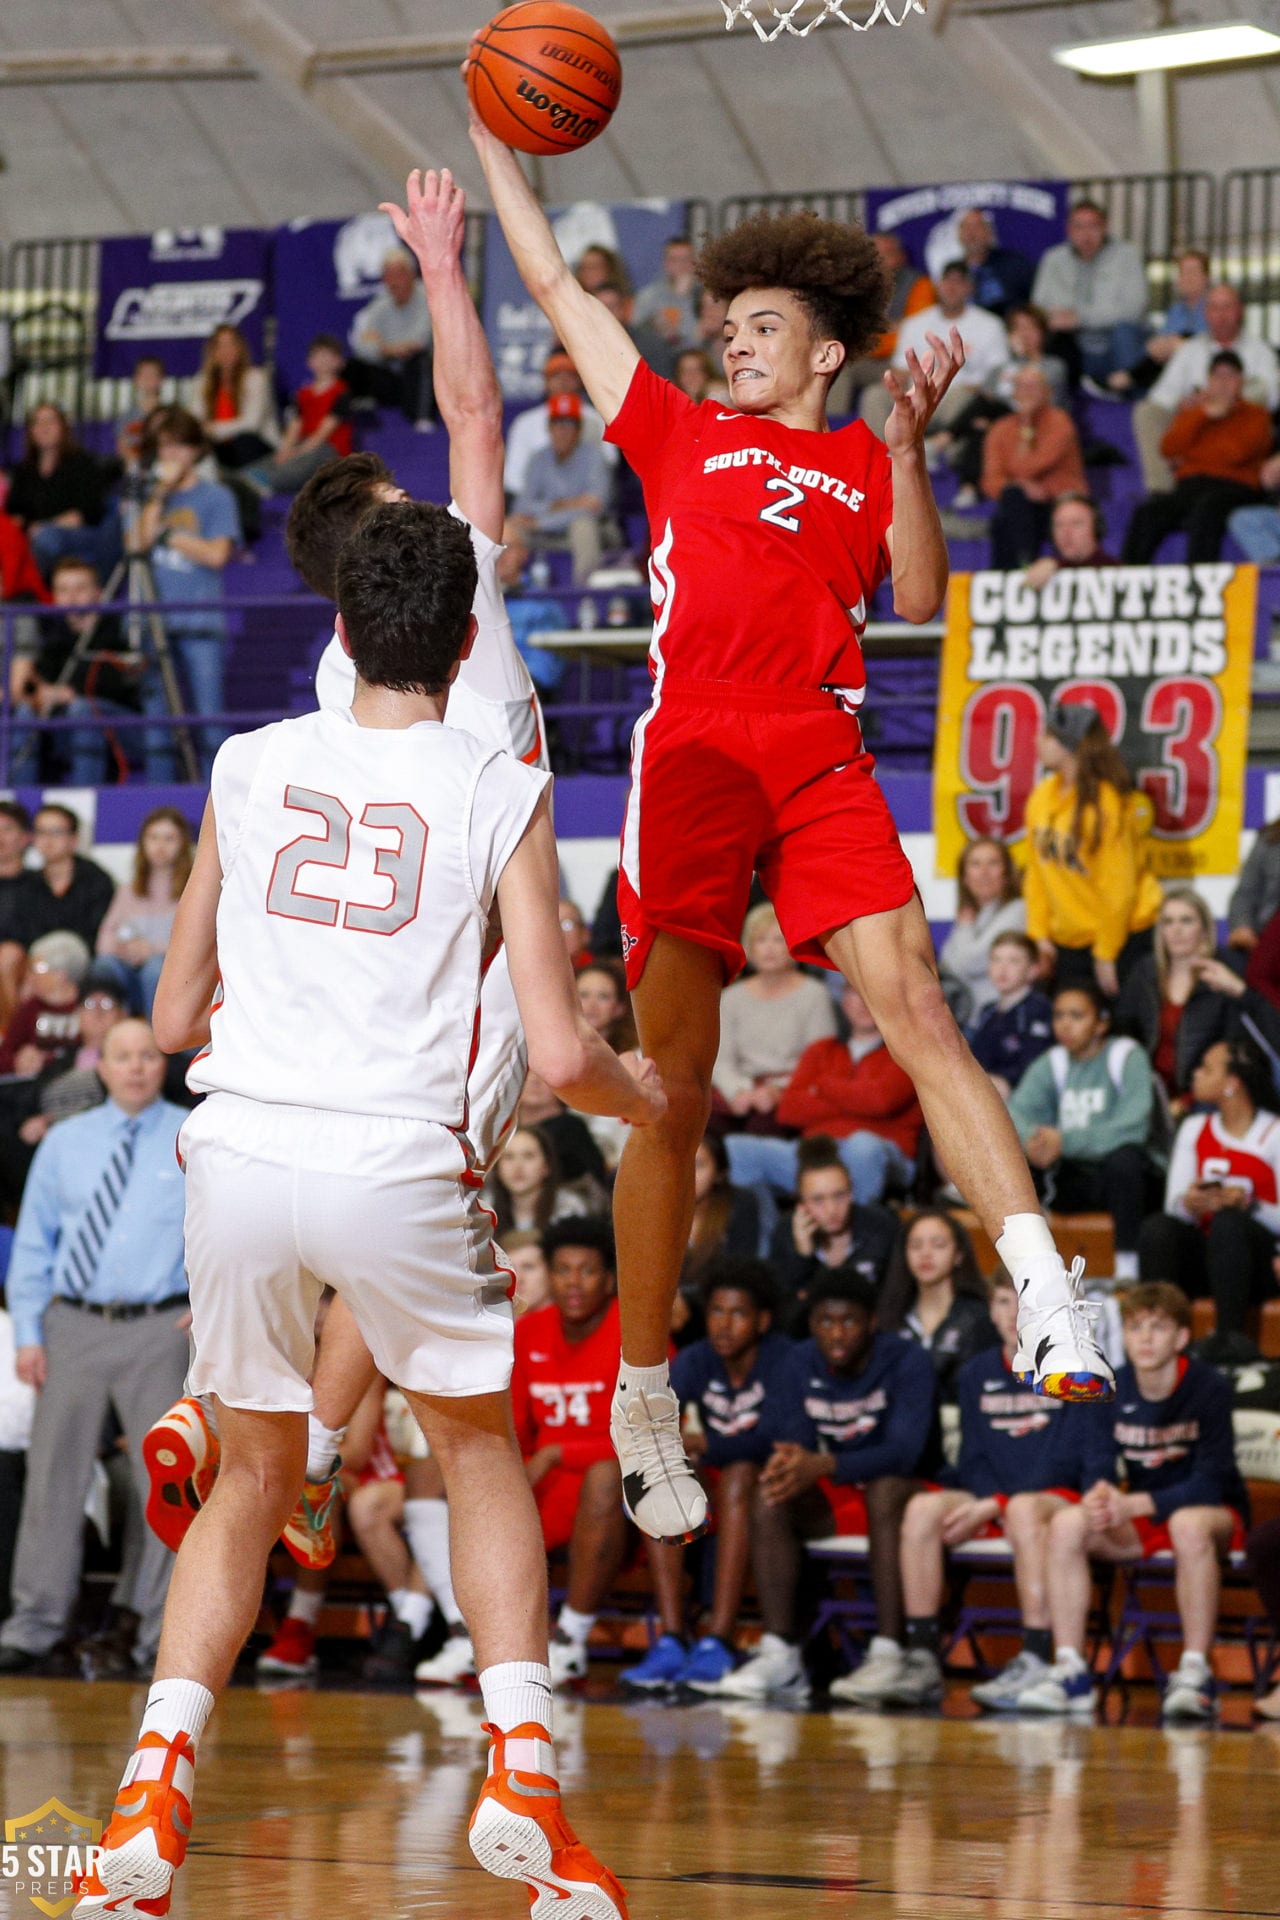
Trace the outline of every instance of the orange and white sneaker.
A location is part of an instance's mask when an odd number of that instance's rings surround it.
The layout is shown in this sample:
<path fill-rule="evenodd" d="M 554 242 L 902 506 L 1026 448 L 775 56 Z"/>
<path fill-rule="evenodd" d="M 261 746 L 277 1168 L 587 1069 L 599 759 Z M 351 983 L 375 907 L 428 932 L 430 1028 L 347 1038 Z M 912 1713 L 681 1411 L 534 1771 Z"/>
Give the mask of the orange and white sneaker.
<path fill-rule="evenodd" d="M 334 1527 L 337 1500 L 341 1490 L 339 1474 L 342 1461 L 336 1459 L 329 1477 L 319 1481 L 307 1481 L 281 1535 L 282 1542 L 295 1561 L 306 1569 L 321 1570 L 331 1565 L 336 1555 L 337 1539 Z"/>
<path fill-rule="evenodd" d="M 146 1511 L 147 1524 L 166 1546 L 176 1553 L 195 1515 L 207 1500 L 217 1476 L 221 1444 L 198 1398 L 183 1398 L 172 1407 L 145 1434 L 141 1447 L 150 1485 Z"/>
<path fill-rule="evenodd" d="M 478 1863 L 494 1876 L 525 1881 L 530 1891 L 530 1920 L 621 1920 L 628 1920 L 627 1896 L 614 1875 L 577 1839 L 562 1810 L 550 1737 L 543 1727 L 530 1722 L 505 1735 L 486 1722 L 485 1730 L 491 1737 L 489 1773 L 470 1822 L 469 1843 Z"/>
<path fill-rule="evenodd" d="M 171 1741 L 153 1733 L 143 1735 L 126 1769 L 94 1870 L 78 1879 L 72 1920 L 84 1920 L 88 1916 L 146 1916 L 148 1920 L 158 1920 L 169 1913 L 173 1878 L 184 1860 L 191 1829 L 195 1753 L 189 1736 L 182 1732 Z"/>

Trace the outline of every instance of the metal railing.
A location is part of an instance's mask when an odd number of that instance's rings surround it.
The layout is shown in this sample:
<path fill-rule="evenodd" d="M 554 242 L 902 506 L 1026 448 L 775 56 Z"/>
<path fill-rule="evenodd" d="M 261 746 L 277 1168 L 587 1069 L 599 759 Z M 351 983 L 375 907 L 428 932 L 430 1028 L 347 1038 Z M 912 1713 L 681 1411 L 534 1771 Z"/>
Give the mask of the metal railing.
<path fill-rule="evenodd" d="M 1280 341 L 1280 168 L 1236 169 L 1219 180 L 1205 171 L 1084 177 L 1068 182 L 1071 198 L 1091 197 L 1106 208 L 1113 233 L 1137 246 L 1146 265 L 1153 312 L 1167 306 L 1176 251 L 1188 245 L 1210 252 L 1216 269 L 1242 288 L 1253 325 L 1267 337 Z M 112 418 L 121 404 L 121 383 L 95 380 L 92 371 L 98 312 L 100 241 L 80 238 L 12 244 L 0 272 L 0 314 L 10 325 L 15 367 L 8 384 L 17 417 L 39 398 L 54 398 L 78 421 Z M 715 205 L 697 196 L 685 201 L 687 227 L 697 243 L 759 211 L 808 211 L 840 221 L 861 221 L 865 215 L 865 189 L 853 186 L 794 192 L 732 196 Z M 473 294 L 482 301 L 486 214 L 470 214 L 467 223 L 464 263 Z"/>

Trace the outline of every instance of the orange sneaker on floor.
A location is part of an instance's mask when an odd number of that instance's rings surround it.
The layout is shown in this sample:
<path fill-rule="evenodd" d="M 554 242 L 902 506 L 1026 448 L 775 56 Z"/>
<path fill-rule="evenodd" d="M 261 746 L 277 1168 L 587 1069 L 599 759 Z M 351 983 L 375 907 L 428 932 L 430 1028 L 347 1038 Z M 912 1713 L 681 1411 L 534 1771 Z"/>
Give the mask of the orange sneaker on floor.
<path fill-rule="evenodd" d="M 334 1523 L 336 1502 L 340 1492 L 340 1460 L 335 1460 L 331 1475 L 320 1481 L 307 1481 L 298 1502 L 285 1525 L 281 1538 L 284 1545 L 296 1562 L 305 1568 L 321 1570 L 331 1565 L 335 1557 L 337 1545 Z"/>
<path fill-rule="evenodd" d="M 577 1839 L 562 1810 L 558 1782 L 548 1769 L 554 1765 L 553 1750 L 546 1730 L 530 1722 L 505 1735 L 486 1723 L 491 1742 L 488 1776 L 470 1822 L 469 1843 L 480 1866 L 497 1877 L 524 1880 L 530 1889 L 530 1920 L 629 1920 L 625 1892 L 612 1873 Z"/>
<path fill-rule="evenodd" d="M 146 1916 L 148 1920 L 158 1920 L 169 1913 L 173 1878 L 184 1859 L 191 1828 L 195 1749 L 184 1732 L 170 1742 L 157 1734 L 144 1734 L 125 1772 L 95 1870 L 78 1878 L 72 1920 L 85 1920 L 85 1916 Z"/>
<path fill-rule="evenodd" d="M 207 1500 L 217 1476 L 221 1446 L 199 1400 L 185 1397 L 168 1410 L 143 1437 L 142 1452 L 150 1483 L 146 1512 L 148 1526 L 167 1547 L 176 1552 L 197 1512 Z"/>

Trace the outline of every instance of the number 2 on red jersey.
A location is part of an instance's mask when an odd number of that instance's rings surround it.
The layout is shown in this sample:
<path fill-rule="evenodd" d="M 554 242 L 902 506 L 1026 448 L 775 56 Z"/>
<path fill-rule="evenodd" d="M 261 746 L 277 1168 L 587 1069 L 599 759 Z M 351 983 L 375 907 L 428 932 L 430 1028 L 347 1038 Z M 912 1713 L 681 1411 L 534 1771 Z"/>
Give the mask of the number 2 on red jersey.
<path fill-rule="evenodd" d="M 361 812 L 360 825 L 398 833 L 398 846 L 376 848 L 374 873 L 392 881 L 391 898 L 378 906 L 349 901 L 343 911 L 340 898 L 322 892 L 304 891 L 298 884 L 302 867 L 314 866 L 345 870 L 349 862 L 352 813 L 337 797 L 291 784 L 285 788 L 284 807 L 319 817 L 325 825 L 323 834 L 301 834 L 278 851 L 267 891 L 267 911 L 272 914 L 317 925 L 338 927 L 341 912 L 341 929 L 390 936 L 417 918 L 428 837 L 428 826 L 409 803 L 370 803 Z"/>

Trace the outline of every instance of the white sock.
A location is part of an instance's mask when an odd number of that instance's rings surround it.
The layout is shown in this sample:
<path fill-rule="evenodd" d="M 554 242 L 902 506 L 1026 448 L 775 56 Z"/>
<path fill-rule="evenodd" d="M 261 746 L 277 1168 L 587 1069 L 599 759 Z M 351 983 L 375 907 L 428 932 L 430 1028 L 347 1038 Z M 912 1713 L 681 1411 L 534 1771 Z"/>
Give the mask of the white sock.
<path fill-rule="evenodd" d="M 392 1610 L 397 1620 L 408 1627 L 416 1641 L 425 1631 L 431 1615 L 431 1600 L 424 1594 L 408 1589 L 398 1589 L 388 1595 Z"/>
<path fill-rule="evenodd" d="M 156 1682 L 150 1687 L 139 1736 L 155 1733 L 170 1741 L 185 1731 L 197 1747 L 214 1705 L 214 1694 L 201 1684 L 190 1680 L 174 1678 Z"/>
<path fill-rule="evenodd" d="M 328 1429 L 312 1411 L 308 1416 L 308 1447 L 306 1477 L 308 1483 L 322 1481 L 330 1476 L 345 1439 L 346 1427 Z"/>
<path fill-rule="evenodd" d="M 463 1616 L 455 1597 L 451 1575 L 448 1508 L 446 1500 L 435 1498 L 406 1499 L 403 1516 L 404 1530 L 414 1559 L 446 1622 L 452 1627 L 462 1623 Z"/>
<path fill-rule="evenodd" d="M 632 1366 L 623 1359 L 615 1390 L 615 1401 L 623 1401 L 634 1392 L 647 1393 L 670 1392 L 669 1364 L 665 1361 L 656 1366 L 642 1367 Z"/>
<path fill-rule="evenodd" d="M 577 1645 L 585 1645 L 597 1617 L 594 1613 L 590 1614 L 582 1613 L 566 1604 L 561 1607 L 556 1626 L 566 1637 Z"/>
<path fill-rule="evenodd" d="M 214 1395 L 205 1395 L 195 1396 L 198 1400 L 207 1423 L 213 1433 L 217 1435 L 219 1431 L 217 1409 L 217 1401 Z"/>
<path fill-rule="evenodd" d="M 902 1650 L 900 1643 L 892 1638 L 877 1633 L 873 1635 L 868 1647 L 868 1657 L 899 1655 Z"/>
<path fill-rule="evenodd" d="M 290 1601 L 286 1618 L 297 1620 L 314 1629 L 317 1625 L 325 1603 L 326 1594 L 323 1590 L 310 1590 L 295 1586 Z"/>
<path fill-rule="evenodd" d="M 1080 1651 L 1068 1646 L 1056 1646 L 1054 1652 L 1054 1666 L 1066 1669 L 1070 1675 L 1086 1671 L 1086 1663 Z"/>
<path fill-rule="evenodd" d="M 1129 1281 L 1136 1280 L 1139 1275 L 1139 1264 L 1137 1252 L 1115 1252 L 1113 1262 L 1115 1279 Z"/>
<path fill-rule="evenodd" d="M 1203 1654 L 1189 1650 L 1184 1650 L 1180 1658 L 1179 1671 L 1183 1674 L 1196 1679 L 1203 1679 L 1209 1673 L 1209 1662 Z"/>
<path fill-rule="evenodd" d="M 1046 1219 L 1040 1212 L 1005 1216 L 1001 1237 L 996 1241 L 996 1249 L 1004 1265 L 1013 1273 L 1014 1265 L 1042 1255 L 1056 1255 L 1057 1251 Z"/>
<path fill-rule="evenodd" d="M 531 1662 L 508 1662 L 490 1666 L 480 1673 L 479 1680 L 487 1720 L 501 1732 L 508 1733 L 521 1725 L 534 1724 L 550 1732 L 552 1721 L 552 1700 L 549 1666 Z"/>
<path fill-rule="evenodd" d="M 795 1643 L 773 1633 L 765 1632 L 761 1637 L 758 1648 L 759 1654 L 795 1653 Z"/>

